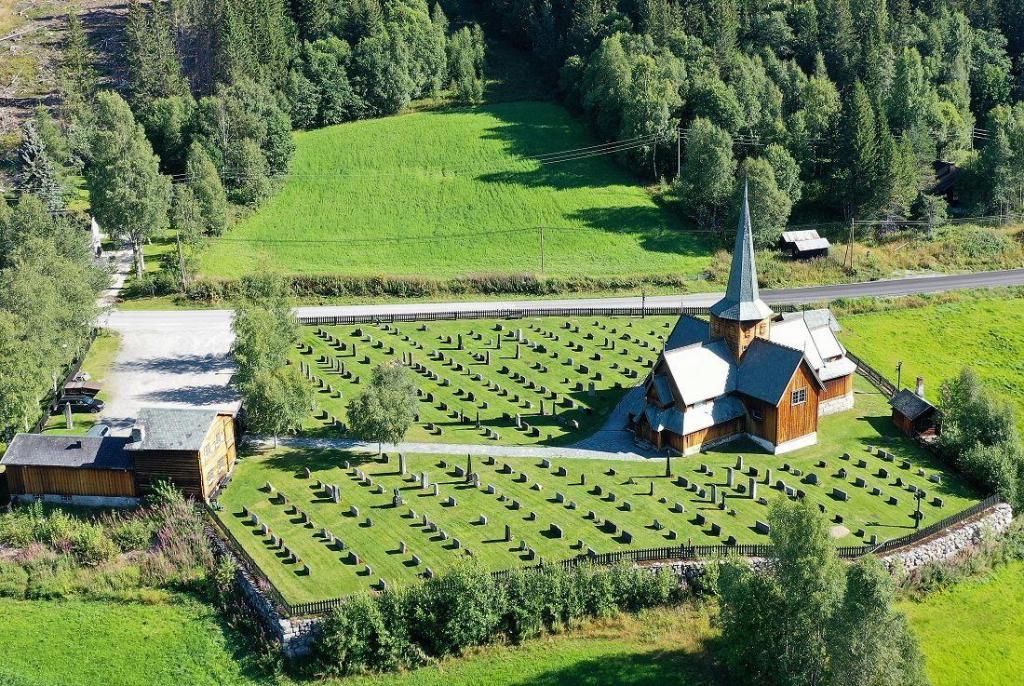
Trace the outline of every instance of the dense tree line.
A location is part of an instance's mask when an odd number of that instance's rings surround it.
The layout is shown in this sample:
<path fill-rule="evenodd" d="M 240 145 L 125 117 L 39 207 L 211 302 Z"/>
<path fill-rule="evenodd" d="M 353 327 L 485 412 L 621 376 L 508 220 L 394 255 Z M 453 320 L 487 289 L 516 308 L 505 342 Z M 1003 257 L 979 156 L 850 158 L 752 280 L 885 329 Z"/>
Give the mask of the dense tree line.
<path fill-rule="evenodd" d="M 1024 141 L 1021 135 L 1021 54 L 1024 49 L 1024 10 L 1008 0 L 581 0 L 487 0 L 491 25 L 559 72 L 566 101 L 581 111 L 597 135 L 606 140 L 653 136 L 653 142 L 622 154 L 625 161 L 650 178 L 675 176 L 676 127 L 687 129 L 678 191 L 688 212 L 701 224 L 716 224 L 726 219 L 738 177 L 749 177 L 754 205 L 774 205 L 761 227 L 760 243 L 770 243 L 798 200 L 844 216 L 936 216 L 938 200 L 928 195 L 935 159 L 949 159 L 966 167 L 965 201 L 978 211 L 1020 211 L 1024 206 Z M 977 140 L 975 125 L 988 131 Z"/>

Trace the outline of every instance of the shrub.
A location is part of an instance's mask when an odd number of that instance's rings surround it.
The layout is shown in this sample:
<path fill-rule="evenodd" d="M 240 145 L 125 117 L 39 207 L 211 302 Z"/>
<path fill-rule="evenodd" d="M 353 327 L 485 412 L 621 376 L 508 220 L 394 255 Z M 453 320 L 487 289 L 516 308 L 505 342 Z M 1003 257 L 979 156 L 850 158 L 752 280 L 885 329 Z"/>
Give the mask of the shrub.
<path fill-rule="evenodd" d="M 110 560 L 119 553 L 119 548 L 100 525 L 84 524 L 79 526 L 73 533 L 70 541 L 72 550 L 75 557 L 81 563 L 93 565 Z"/>
<path fill-rule="evenodd" d="M 109 524 L 109 532 L 112 540 L 122 552 L 130 552 L 144 549 L 148 547 L 154 535 L 154 529 L 153 522 L 144 517 L 122 518 L 118 517 Z"/>
<path fill-rule="evenodd" d="M 322 624 L 322 639 L 317 643 L 316 653 L 326 675 L 344 676 L 374 670 L 394 670 L 404 665 L 408 646 L 400 630 L 397 634 L 392 632 L 392 628 L 402 626 L 402 613 L 393 614 L 399 594 L 387 593 L 388 599 L 383 602 L 367 594 L 357 594 L 329 615 Z"/>
<path fill-rule="evenodd" d="M 496 632 L 499 622 L 497 607 L 498 590 L 492 576 L 475 564 L 468 563 L 455 567 L 445 575 L 429 579 L 414 596 L 410 610 L 412 617 L 412 638 L 425 649 L 426 653 L 435 656 L 443 656 L 461 653 L 465 648 L 486 643 Z"/>
<path fill-rule="evenodd" d="M 28 573 L 18 564 L 11 562 L 4 562 L 0 561 L 0 596 L 19 598 L 24 598 L 28 582 Z"/>
<path fill-rule="evenodd" d="M 544 576 L 522 570 L 514 570 L 504 584 L 506 609 L 502 619 L 501 630 L 516 644 L 539 635 L 544 627 L 542 618 L 543 602 L 540 582 Z"/>

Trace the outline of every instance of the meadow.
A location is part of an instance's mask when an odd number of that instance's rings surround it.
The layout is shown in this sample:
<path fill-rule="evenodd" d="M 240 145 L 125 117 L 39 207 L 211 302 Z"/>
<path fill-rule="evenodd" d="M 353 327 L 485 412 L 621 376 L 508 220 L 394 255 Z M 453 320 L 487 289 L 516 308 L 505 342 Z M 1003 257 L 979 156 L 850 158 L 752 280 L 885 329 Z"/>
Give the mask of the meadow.
<path fill-rule="evenodd" d="M 718 632 L 713 628 L 714 605 L 688 605 L 588 622 L 575 630 L 527 641 L 522 646 L 492 645 L 411 672 L 309 682 L 259 670 L 250 649 L 235 631 L 219 623 L 211 609 L 192 603 L 148 606 L 107 602 L 0 601 L 0 610 L 7 623 L 0 640 L 5 659 L 0 669 L 0 683 L 21 686 L 106 684 L 160 686 L 294 686 L 308 682 L 336 686 L 585 686 L 596 684 L 624 686 L 670 682 L 682 686 L 716 686 L 723 683 L 711 654 Z M 1018 562 L 923 599 L 900 603 L 920 640 L 933 686 L 999 686 L 1015 682 L 1024 667 L 1024 606 L 1024 565 Z"/>
<path fill-rule="evenodd" d="M 916 377 L 923 376 L 926 384 L 926 396 L 933 402 L 938 402 L 941 383 L 958 374 L 963 366 L 972 366 L 995 393 L 1013 404 L 1020 420 L 1024 421 L 1024 300 L 1014 297 L 966 299 L 949 303 L 902 309 L 899 300 L 892 301 L 891 306 L 881 311 L 841 317 L 844 331 L 839 335 L 843 343 L 877 369 L 895 381 L 897 363 L 902 362 L 902 385 L 913 388 Z"/>
<path fill-rule="evenodd" d="M 439 572 L 469 553 L 493 570 L 565 559 L 593 551 L 600 553 L 684 544 L 764 543 L 768 538 L 755 524 L 765 519 L 769 501 L 784 496 L 779 481 L 826 509 L 837 545 L 857 545 L 899 537 L 913 530 L 914 486 L 928 493 L 922 504 L 923 525 L 957 513 L 977 500 L 979 495 L 892 429 L 884 398 L 858 381 L 857 410 L 821 419 L 820 444 L 782 456 L 765 455 L 745 440 L 730 443 L 697 456 L 671 459 L 672 477 L 666 476 L 666 460 L 604 460 L 476 457 L 405 454 L 405 475 L 395 452 L 385 458 L 324 450 L 281 449 L 241 459 L 231 483 L 219 498 L 219 517 L 290 603 L 307 602 L 387 585 L 413 583 L 428 570 Z M 892 463 L 865 449 L 882 446 L 896 457 Z M 757 481 L 757 500 L 750 498 L 750 479 Z M 479 486 L 467 482 L 467 473 L 479 473 Z M 849 495 L 845 501 L 834 496 L 835 487 Z M 332 486 L 338 486 L 337 503 L 331 494 Z M 426 473 L 427 488 L 421 486 L 420 475 Z"/>
<path fill-rule="evenodd" d="M 406 438 L 411 441 L 512 444 L 565 444 L 587 437 L 602 425 L 627 389 L 639 384 L 661 349 L 675 319 L 671 317 L 578 319 L 547 317 L 509 321 L 485 320 L 323 327 L 307 327 L 291 359 L 316 387 L 318 411 L 303 427 L 311 435 L 337 435 L 345 419 L 345 403 L 367 383 L 375 366 L 394 360 L 410 361 L 419 390 L 418 417 Z"/>
<path fill-rule="evenodd" d="M 201 274 L 210 277 L 237 277 L 263 265 L 287 274 L 394 275 L 440 278 L 488 273 L 542 273 L 553 276 L 696 275 L 709 265 L 711 249 L 699 236 L 685 231 L 679 218 L 658 206 L 651 195 L 607 156 L 555 163 L 544 154 L 594 145 L 582 124 L 556 103 L 527 101 L 501 103 L 470 109 L 418 112 L 376 120 L 361 121 L 295 134 L 297 148 L 290 175 L 277 194 L 220 239 L 213 240 L 201 259 Z"/>

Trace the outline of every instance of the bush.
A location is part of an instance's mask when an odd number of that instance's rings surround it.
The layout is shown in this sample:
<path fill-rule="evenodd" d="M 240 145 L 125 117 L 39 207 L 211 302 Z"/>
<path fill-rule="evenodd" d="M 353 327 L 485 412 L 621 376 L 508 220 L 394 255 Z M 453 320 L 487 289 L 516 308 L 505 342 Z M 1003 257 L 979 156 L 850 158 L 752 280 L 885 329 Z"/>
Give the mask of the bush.
<path fill-rule="evenodd" d="M 388 591 L 378 596 L 356 595 L 327 618 L 313 651 L 314 669 L 324 676 L 340 676 L 371 671 L 387 671 L 415 666 L 429 658 L 453 655 L 503 636 L 516 643 L 543 633 L 574 625 L 585 617 L 611 617 L 620 607 L 634 611 L 666 604 L 683 598 L 677 577 L 667 570 L 654 571 L 622 565 L 609 569 L 585 564 L 570 570 L 557 566 L 536 570 L 516 570 L 500 581 L 474 563 L 467 563 L 407 591 Z"/>
<path fill-rule="evenodd" d="M 116 517 L 109 525 L 109 532 L 112 540 L 122 552 L 129 552 L 141 550 L 149 547 L 155 532 L 153 523 L 141 517 L 126 518 Z"/>
<path fill-rule="evenodd" d="M 494 636 L 500 620 L 498 609 L 500 605 L 497 587 L 492 576 L 473 564 L 468 563 L 456 567 L 445 575 L 429 579 L 413 597 L 410 609 L 412 620 L 411 636 L 428 654 L 439 657 L 462 652 L 465 648 L 486 643 Z"/>
<path fill-rule="evenodd" d="M 95 565 L 112 559 L 120 552 L 117 546 L 102 526 L 87 524 L 79 527 L 73 534 L 71 540 L 72 551 L 76 559 L 83 564 Z"/>
<path fill-rule="evenodd" d="M 28 582 L 28 574 L 20 565 L 10 562 L 0 562 L 0 596 L 19 598 L 24 598 Z"/>
<path fill-rule="evenodd" d="M 156 297 L 170 295 L 178 292 L 180 284 L 176 279 L 174 274 L 168 270 L 145 273 L 142 277 L 134 277 L 129 280 L 124 289 L 123 297 L 130 298 Z"/>

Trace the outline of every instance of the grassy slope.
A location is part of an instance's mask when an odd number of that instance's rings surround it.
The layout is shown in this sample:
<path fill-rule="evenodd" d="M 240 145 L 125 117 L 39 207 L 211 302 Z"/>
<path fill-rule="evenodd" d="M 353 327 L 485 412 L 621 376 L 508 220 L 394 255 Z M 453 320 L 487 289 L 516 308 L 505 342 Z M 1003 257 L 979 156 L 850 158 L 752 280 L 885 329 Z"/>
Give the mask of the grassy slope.
<path fill-rule="evenodd" d="M 86 372 L 91 375 L 91 381 L 103 384 L 113 364 L 120 346 L 120 334 L 109 329 L 101 329 L 91 346 L 82 365 L 81 371 Z M 73 415 L 74 426 L 72 430 L 67 430 L 63 414 L 51 416 L 48 420 L 43 432 L 66 434 L 84 434 L 95 425 L 99 418 L 99 414 L 83 413 L 77 413 Z M 103 390 L 96 396 L 102 400 L 107 400 L 107 391 Z"/>
<path fill-rule="evenodd" d="M 987 577 L 962 583 L 949 590 L 930 596 L 922 602 L 907 602 L 904 607 L 920 640 L 927 659 L 929 676 L 935 686 L 998 686 L 1019 682 L 1024 668 L 1024 563 L 1019 562 L 998 569 Z"/>
<path fill-rule="evenodd" d="M 654 204 L 649 194 L 607 157 L 543 166 L 531 158 L 538 154 L 593 145 L 582 125 L 557 104 L 542 102 L 509 102 L 472 109 L 414 113 L 382 119 L 362 121 L 296 134 L 297 149 L 291 176 L 277 196 L 208 249 L 202 261 L 202 273 L 213 276 L 238 276 L 264 263 L 289 273 L 387 274 L 441 277 L 486 272 L 539 272 L 539 226 L 551 227 L 546 236 L 546 273 L 555 275 L 696 274 L 710 263 L 709 250 L 702 242 L 682 232 L 679 220 Z M 396 237 L 418 237 L 423 240 L 395 242 Z M 502 231 L 470 238 L 463 235 Z"/>
<path fill-rule="evenodd" d="M 91 686 L 98 683 L 116 686 L 159 686 L 210 685 L 239 686 L 257 683 L 244 665 L 236 660 L 235 651 L 239 648 L 238 637 L 221 625 L 213 609 L 188 601 L 181 604 L 155 606 L 75 601 L 17 601 L 0 599 L 0 615 L 4 619 L 0 642 L 4 657 L 0 665 L 0 682 L 6 686 Z"/>
<path fill-rule="evenodd" d="M 940 382 L 957 374 L 963 365 L 973 366 L 997 394 L 1015 404 L 1020 420 L 1024 418 L 1024 301 L 1017 299 L 987 299 L 901 310 L 896 300 L 891 310 L 845 317 L 842 321 L 845 331 L 840 335 L 845 345 L 895 381 L 897 361 L 903 361 L 902 384 L 912 387 L 918 375 L 926 379 L 926 394 L 933 401 L 937 400 Z"/>
<path fill-rule="evenodd" d="M 342 461 L 355 457 L 335 452 L 280 451 L 244 459 L 220 501 L 225 507 L 221 518 L 292 603 L 338 596 L 369 587 L 383 577 L 390 583 L 410 583 L 427 565 L 437 572 L 464 555 L 405 515 L 409 509 L 427 517 L 493 569 L 533 563 L 515 549 L 521 538 L 546 560 L 564 559 L 585 552 L 575 545 L 579 538 L 599 552 L 672 545 L 667 532 L 676 531 L 679 542 L 722 543 L 730 534 L 746 544 L 767 540 L 752 529 L 756 519 L 764 519 L 765 508 L 725 485 L 726 467 L 734 465 L 738 454 L 761 471 L 759 494 L 771 500 L 780 493 L 763 485 L 765 468 L 773 469 L 772 483 L 780 479 L 807 492 L 808 499 L 844 516 L 849 532 L 838 543 L 856 546 L 867 539 L 855 536 L 859 528 L 884 540 L 909 533 L 913 501 L 907 492 L 893 485 L 897 476 L 945 499 L 943 509 L 924 503 L 925 524 L 950 515 L 969 505 L 975 495 L 954 477 L 948 475 L 942 487 L 928 482 L 927 478 L 866 454 L 863 445 L 886 445 L 893 453 L 926 467 L 926 475 L 938 471 L 918 449 L 894 434 L 882 398 L 860 386 L 857 401 L 861 411 L 823 418 L 820 445 L 780 457 L 758 454 L 753 444 L 737 442 L 698 457 L 673 460 L 673 471 L 702 486 L 714 483 L 727 492 L 730 515 L 664 477 L 664 462 L 554 460 L 552 469 L 543 469 L 536 458 L 503 459 L 491 466 L 476 457 L 473 468 L 482 475 L 482 489 L 467 488 L 451 469 L 441 469 L 438 456 L 408 456 L 410 473 L 425 471 L 442 485 L 437 499 L 397 476 L 394 456 L 389 464 L 369 463 L 362 467 L 385 491 L 378 495 L 345 472 Z M 302 565 L 289 564 L 240 516 L 243 505 L 256 512 L 313 571 L 309 577 L 298 573 Z M 267 480 L 310 516 L 316 527 L 304 526 L 286 505 L 276 504 L 261 489 Z M 602 530 L 586 517 L 589 510 L 629 531 L 635 538 L 628 544 Z M 316 534 L 324 526 L 359 555 L 363 563 L 356 565 L 348 553 L 327 546 Z M 823 484 L 812 487 L 780 469 L 785 463 L 820 476 Z M 314 489 L 316 480 L 341 486 L 341 505 L 335 505 Z M 858 476 L 881 488 L 885 497 L 873 496 L 852 484 Z M 525 484 L 496 471 L 506 462 L 530 478 Z M 850 493 L 850 502 L 838 502 L 829 496 L 834 485 Z M 618 495 L 614 504 L 593 493 L 595 484 Z M 392 491 L 402 487 L 406 506 L 391 508 Z M 553 522 L 565 531 L 561 539 L 546 535 Z M 513 545 L 502 542 L 504 524 L 512 526 Z M 449 466 L 465 466 L 466 456 L 448 457 Z M 712 478 L 698 472 L 701 463 L 706 463 L 716 472 Z M 880 466 L 890 470 L 889 480 L 873 476 Z M 723 528 L 719 537 L 709 534 L 712 521 Z M 670 511 L 676 501 L 685 505 L 685 514 Z M 313 471 L 310 481 L 299 475 L 305 465 Z M 456 497 L 456 507 L 442 505 L 447 495 Z M 709 523 L 697 525 L 695 513 L 705 514 Z M 398 553 L 400 540 L 409 544 L 407 555 Z M 896 507 L 884 502 L 890 494 L 900 499 Z M 660 532 L 651 526 L 655 518 L 667 527 Z M 553 502 L 558 491 L 565 495 L 566 504 Z M 558 466 L 565 466 L 568 477 L 554 475 Z M 413 553 L 422 559 L 420 567 L 411 567 Z M 849 472 L 844 480 L 835 475 L 841 466 Z M 853 454 L 851 462 L 839 459 L 843 451 Z M 347 514 L 351 505 L 358 507 L 359 517 Z M 477 524 L 480 513 L 488 516 L 487 525 Z M 522 504 L 519 511 L 510 509 L 513 498 Z M 736 484 L 746 486 L 747 476 L 737 476 Z M 493 496 L 484 491 L 489 483 L 497 488 Z M 820 458 L 829 464 L 824 470 L 815 466 Z M 375 521 L 372 527 L 362 525 L 367 515 Z M 868 463 L 863 469 L 855 465 L 862 456 Z M 373 575 L 365 575 L 364 563 L 370 563 Z M 646 494 L 651 483 L 655 484 L 654 498 Z M 535 481 L 544 487 L 540 492 L 530 489 Z M 622 510 L 624 500 L 631 502 L 632 511 Z M 587 475 L 587 486 L 580 485 L 580 474 Z M 605 472 L 611 466 L 618 471 L 613 477 Z M 535 522 L 527 518 L 531 511 L 538 513 Z M 569 500 L 578 503 L 575 511 L 568 508 Z M 635 475 L 636 485 L 625 483 Z"/>

